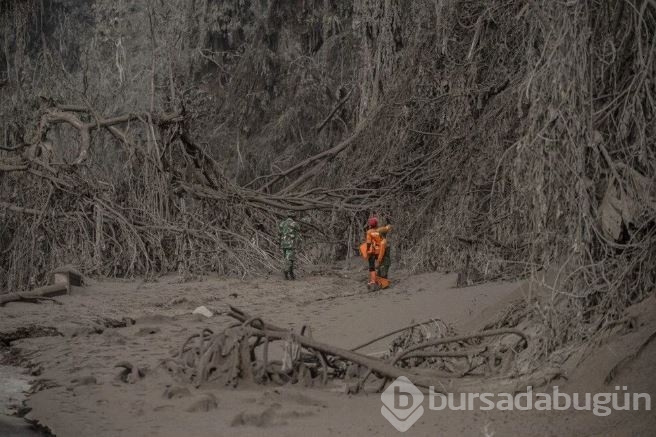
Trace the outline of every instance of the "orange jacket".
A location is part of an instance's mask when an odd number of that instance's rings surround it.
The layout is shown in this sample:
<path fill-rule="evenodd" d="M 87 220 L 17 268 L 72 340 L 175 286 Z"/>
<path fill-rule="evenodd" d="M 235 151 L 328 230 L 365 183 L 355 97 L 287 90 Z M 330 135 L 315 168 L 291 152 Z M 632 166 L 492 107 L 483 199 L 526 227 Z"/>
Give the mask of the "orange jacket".
<path fill-rule="evenodd" d="M 368 229 L 366 232 L 365 242 L 360 247 L 360 251 L 363 258 L 367 259 L 372 255 L 376 255 L 378 262 L 381 262 L 386 251 L 387 243 L 385 236 L 392 229 L 391 225 L 381 227 Z"/>

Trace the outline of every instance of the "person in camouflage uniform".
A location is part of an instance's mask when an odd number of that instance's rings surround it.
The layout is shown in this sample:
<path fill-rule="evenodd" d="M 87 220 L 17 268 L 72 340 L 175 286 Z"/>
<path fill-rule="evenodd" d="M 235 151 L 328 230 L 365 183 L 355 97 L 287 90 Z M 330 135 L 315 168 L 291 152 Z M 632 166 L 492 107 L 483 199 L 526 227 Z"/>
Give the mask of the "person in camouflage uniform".
<path fill-rule="evenodd" d="M 296 215 L 294 211 L 289 211 L 286 219 L 279 223 L 279 238 L 285 264 L 283 272 L 286 280 L 287 279 L 295 280 L 294 268 L 294 264 L 296 256 L 296 251 L 301 242 L 300 225 L 295 220 Z"/>

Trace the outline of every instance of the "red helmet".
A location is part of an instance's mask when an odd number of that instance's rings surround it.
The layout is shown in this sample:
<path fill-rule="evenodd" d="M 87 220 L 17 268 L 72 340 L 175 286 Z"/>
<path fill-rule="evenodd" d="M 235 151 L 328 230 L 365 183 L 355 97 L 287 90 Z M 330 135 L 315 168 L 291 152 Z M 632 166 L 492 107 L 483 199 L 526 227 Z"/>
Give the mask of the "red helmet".
<path fill-rule="evenodd" d="M 367 222 L 368 226 L 373 228 L 378 226 L 378 221 L 376 217 L 370 217 Z"/>

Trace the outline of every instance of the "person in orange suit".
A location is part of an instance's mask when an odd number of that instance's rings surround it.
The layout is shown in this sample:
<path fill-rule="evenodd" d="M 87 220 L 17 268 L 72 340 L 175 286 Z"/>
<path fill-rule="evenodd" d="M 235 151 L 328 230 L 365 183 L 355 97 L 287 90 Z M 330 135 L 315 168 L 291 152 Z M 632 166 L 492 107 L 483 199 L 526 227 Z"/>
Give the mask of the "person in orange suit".
<path fill-rule="evenodd" d="M 368 287 L 370 291 L 380 288 L 387 288 L 390 282 L 387 278 L 387 274 L 390 266 L 390 254 L 386 236 L 392 229 L 391 225 L 379 227 L 377 217 L 370 217 L 368 220 L 365 241 L 360 247 L 360 251 L 363 258 L 368 261 L 369 271 Z"/>

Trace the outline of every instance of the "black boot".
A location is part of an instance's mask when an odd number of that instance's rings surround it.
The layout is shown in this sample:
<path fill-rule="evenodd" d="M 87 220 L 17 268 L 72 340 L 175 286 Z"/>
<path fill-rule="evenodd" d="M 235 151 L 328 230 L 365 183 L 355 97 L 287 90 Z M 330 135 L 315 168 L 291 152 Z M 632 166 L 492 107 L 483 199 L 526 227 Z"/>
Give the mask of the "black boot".
<path fill-rule="evenodd" d="M 285 280 L 289 280 L 290 279 L 289 277 L 289 273 L 288 271 L 284 271 L 284 274 Z"/>
<path fill-rule="evenodd" d="M 293 270 L 291 270 L 289 271 L 289 275 L 291 279 L 291 280 L 295 280 L 296 279 Z"/>

